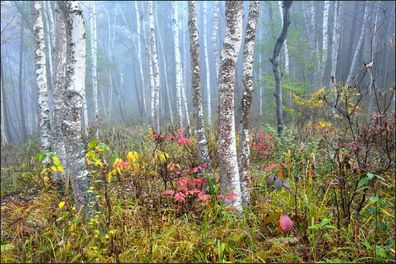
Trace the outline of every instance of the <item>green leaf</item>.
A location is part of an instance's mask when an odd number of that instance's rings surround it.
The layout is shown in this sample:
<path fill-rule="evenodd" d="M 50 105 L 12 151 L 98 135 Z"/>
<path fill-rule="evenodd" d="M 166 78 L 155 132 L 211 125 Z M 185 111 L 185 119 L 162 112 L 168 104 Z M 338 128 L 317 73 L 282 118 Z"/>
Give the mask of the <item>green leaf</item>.
<path fill-rule="evenodd" d="M 379 199 L 379 197 L 375 196 L 370 196 L 369 199 L 372 203 L 376 203 Z"/>
<path fill-rule="evenodd" d="M 330 219 L 326 218 L 322 219 L 322 220 L 320 224 L 320 227 L 323 227 L 330 223 Z"/>
<path fill-rule="evenodd" d="M 97 141 L 96 140 L 92 140 L 88 142 L 88 149 L 90 150 L 94 148 L 97 144 Z"/>
<path fill-rule="evenodd" d="M 44 153 L 39 153 L 36 155 L 36 159 L 40 162 L 42 162 L 46 156 L 46 154 Z"/>
<path fill-rule="evenodd" d="M 14 246 L 11 244 L 5 244 L 3 245 L 4 244 L 0 245 L 0 252 L 4 252 L 4 251 L 12 249 Z"/>
<path fill-rule="evenodd" d="M 111 149 L 108 147 L 109 146 L 104 143 L 101 143 L 97 146 L 100 146 L 98 147 L 106 151 L 109 151 Z"/>
<path fill-rule="evenodd" d="M 370 179 L 367 177 L 363 178 L 358 182 L 358 187 L 360 187 L 367 184 L 368 183 Z"/>
<path fill-rule="evenodd" d="M 52 159 L 55 166 L 59 167 L 60 165 L 61 167 L 61 163 L 58 157 L 56 156 L 55 155 Z"/>
<path fill-rule="evenodd" d="M 375 175 L 369 172 L 367 173 L 367 177 L 370 181 Z"/>
<path fill-rule="evenodd" d="M 369 242 L 366 241 L 362 243 L 367 249 L 372 249 L 373 248 Z"/>

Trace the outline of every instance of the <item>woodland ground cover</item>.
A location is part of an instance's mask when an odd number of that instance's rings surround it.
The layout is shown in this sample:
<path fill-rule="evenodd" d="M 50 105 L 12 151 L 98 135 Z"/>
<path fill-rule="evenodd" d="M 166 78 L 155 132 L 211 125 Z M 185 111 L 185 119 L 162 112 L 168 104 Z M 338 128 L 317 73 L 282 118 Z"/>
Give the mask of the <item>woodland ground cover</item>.
<path fill-rule="evenodd" d="M 329 122 L 309 123 L 297 132 L 289 128 L 282 139 L 275 137 L 276 131 L 268 126 L 252 131 L 251 206 L 239 215 L 223 202 L 234 197 L 219 197 L 219 185 L 203 174 L 197 160 L 195 138 L 182 129 L 171 129 L 159 135 L 143 128 L 119 126 L 102 130 L 101 140 L 90 140 L 87 146 L 86 158 L 94 185 L 91 191 L 96 194 L 100 209 L 90 221 L 83 221 L 72 200 L 69 186 L 54 186 L 47 174 L 63 170 L 54 155 L 39 153 L 37 140 L 30 140 L 22 146 L 2 148 L 1 262 L 242 262 L 298 262 L 309 261 L 338 262 L 395 261 L 394 232 L 394 196 L 395 186 L 393 153 L 386 153 L 385 145 L 394 150 L 394 139 L 390 137 L 388 142 L 378 140 L 393 135 L 394 123 L 375 114 L 361 139 L 368 139 L 369 148 L 357 139 L 354 144 Z M 217 172 L 217 134 L 212 132 L 207 135 L 213 170 Z M 39 159 L 49 159 L 47 168 L 43 168 Z"/>

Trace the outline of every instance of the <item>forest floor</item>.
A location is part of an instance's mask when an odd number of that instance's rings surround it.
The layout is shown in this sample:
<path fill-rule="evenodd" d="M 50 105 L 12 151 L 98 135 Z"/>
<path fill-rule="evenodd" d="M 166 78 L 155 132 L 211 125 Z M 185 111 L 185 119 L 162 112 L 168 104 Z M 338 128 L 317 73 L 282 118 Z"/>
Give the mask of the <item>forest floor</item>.
<path fill-rule="evenodd" d="M 166 133 L 158 135 L 142 128 L 121 126 L 102 130 L 100 142 L 92 139 L 88 142 L 86 155 L 93 186 L 89 191 L 95 192 L 99 209 L 90 220 L 85 220 L 74 204 L 69 186 L 55 186 L 48 175 L 63 170 L 51 154 L 40 154 L 37 140 L 32 139 L 22 145 L 2 147 L 1 168 L 1 262 L 254 262 L 348 262 L 395 261 L 395 214 L 394 195 L 395 189 L 394 138 L 390 142 L 390 155 L 383 150 L 384 143 L 371 141 L 369 149 L 351 143 L 350 139 L 329 124 L 319 123 L 294 131 L 289 129 L 282 139 L 276 138 L 274 129 L 267 127 L 252 132 L 251 204 L 240 216 L 231 208 L 226 206 L 224 201 L 233 197 L 219 197 L 217 150 L 217 133 L 207 134 L 210 155 L 216 181 L 211 181 L 202 165 L 198 163 L 194 137 L 182 130 L 168 129 Z M 291 220 L 294 227 L 287 229 L 281 219 Z M 47 156 L 50 166 L 44 168 L 40 161 Z M 210 189 L 206 192 L 201 188 L 206 183 Z"/>

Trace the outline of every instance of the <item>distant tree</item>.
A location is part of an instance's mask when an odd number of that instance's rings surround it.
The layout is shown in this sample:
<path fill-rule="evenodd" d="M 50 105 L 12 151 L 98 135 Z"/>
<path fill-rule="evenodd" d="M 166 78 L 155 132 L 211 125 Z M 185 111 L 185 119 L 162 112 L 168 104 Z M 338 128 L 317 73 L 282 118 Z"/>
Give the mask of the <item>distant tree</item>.
<path fill-rule="evenodd" d="M 273 57 L 270 60 L 273 66 L 273 71 L 275 82 L 275 95 L 274 93 L 276 105 L 277 121 L 277 126 L 278 136 L 283 136 L 284 123 L 282 97 L 282 90 L 281 75 L 279 67 L 280 57 L 280 51 L 283 44 L 287 36 L 288 28 L 290 24 L 289 9 L 291 7 L 292 1 L 283 1 L 282 10 L 283 8 L 283 23 L 282 30 L 276 42 L 273 53 Z"/>
<path fill-rule="evenodd" d="M 208 11 L 207 4 L 208 4 L 205 0 L 203 3 L 204 10 L 203 19 L 203 35 L 202 33 L 203 43 L 204 54 L 205 68 L 206 91 L 207 99 L 207 118 L 209 128 L 211 125 L 212 114 L 211 97 L 211 79 L 209 61 L 208 51 L 209 49 L 207 38 L 208 38 L 207 33 L 208 24 L 207 26 Z"/>
<path fill-rule="evenodd" d="M 51 132 L 48 103 L 48 88 L 46 66 L 47 68 L 46 59 L 46 49 L 44 35 L 43 10 L 41 1 L 33 1 L 32 4 L 34 23 L 35 52 L 36 72 L 37 87 L 38 97 L 38 109 L 39 131 L 41 147 L 44 152 L 49 152 L 51 149 Z"/>
<path fill-rule="evenodd" d="M 250 1 L 249 14 L 243 49 L 243 82 L 244 90 L 240 107 L 241 114 L 240 125 L 240 144 L 239 149 L 240 153 L 239 158 L 239 169 L 241 186 L 242 200 L 244 206 L 248 206 L 250 203 L 249 183 L 250 181 L 249 177 L 250 155 L 250 138 L 249 134 L 250 126 L 250 115 L 253 92 L 253 71 L 254 53 L 256 29 L 259 13 L 259 1 Z"/>
<path fill-rule="evenodd" d="M 359 39 L 353 55 L 352 63 L 349 72 L 346 82 L 348 84 L 352 84 L 354 76 L 356 73 L 358 66 L 358 59 L 360 52 L 361 52 L 365 36 L 365 34 L 367 30 L 367 22 L 369 10 L 368 4 L 366 1 L 364 4 L 364 13 L 363 20 L 361 24 L 361 29 Z"/>
<path fill-rule="evenodd" d="M 1 77 L 0 75 L 1 81 L 1 126 L 1 145 L 6 145 L 10 142 L 9 137 L 9 133 L 8 133 L 6 116 L 5 105 L 5 100 L 4 81 L 3 66 L 3 62 L 1 59 L 0 63 L 1 71 Z"/>
<path fill-rule="evenodd" d="M 324 4 L 323 18 L 322 37 L 322 53 L 319 70 L 319 85 L 322 87 L 324 83 L 324 75 L 325 67 L 327 63 L 328 43 L 328 36 L 329 24 L 328 22 L 330 5 L 330 1 L 325 1 Z"/>
<path fill-rule="evenodd" d="M 199 42 L 199 38 L 197 26 L 197 19 L 195 1 L 188 1 L 188 24 L 190 40 L 190 45 L 192 80 L 193 102 L 194 111 L 195 129 L 195 135 L 197 139 L 197 146 L 200 165 L 207 165 L 206 171 L 211 171 L 211 167 L 208 149 L 205 133 L 203 113 L 202 100 L 202 96 L 200 80 Z"/>
<path fill-rule="evenodd" d="M 99 121 L 99 115 L 98 94 L 97 71 L 97 44 L 96 11 L 96 6 L 95 1 L 90 1 L 91 12 L 89 24 L 90 28 L 90 39 L 91 47 L 90 51 L 91 57 L 91 71 L 92 81 L 93 103 L 93 107 L 95 118 L 95 123 L 94 127 L 95 131 L 95 137 L 98 138 L 99 136 L 99 130 L 100 126 Z"/>
<path fill-rule="evenodd" d="M 236 210 L 241 211 L 242 207 L 241 190 L 237 157 L 235 131 L 234 101 L 235 85 L 236 78 L 235 74 L 236 66 L 242 40 L 243 1 L 226 1 L 226 32 L 221 57 L 219 73 L 218 88 L 218 117 L 219 147 L 219 152 L 218 156 L 220 171 L 221 192 L 224 197 L 228 195 L 234 196 L 226 200 L 226 204 L 232 205 Z"/>

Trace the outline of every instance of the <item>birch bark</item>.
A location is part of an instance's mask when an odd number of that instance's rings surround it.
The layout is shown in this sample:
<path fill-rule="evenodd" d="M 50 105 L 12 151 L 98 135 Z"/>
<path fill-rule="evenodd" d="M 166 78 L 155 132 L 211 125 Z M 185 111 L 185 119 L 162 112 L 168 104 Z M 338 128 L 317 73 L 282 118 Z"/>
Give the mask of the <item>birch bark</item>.
<path fill-rule="evenodd" d="M 199 161 L 201 165 L 206 164 L 207 166 L 206 171 L 210 173 L 211 171 L 210 161 L 206 138 L 204 132 L 204 125 L 202 101 L 200 78 L 199 46 L 199 38 L 197 26 L 197 19 L 195 1 L 188 1 L 188 16 L 189 14 L 188 24 L 190 40 L 191 66 L 192 76 L 193 106 L 194 108 L 195 130 L 195 134 L 197 141 L 197 147 L 198 151 Z"/>
<path fill-rule="evenodd" d="M 91 185 L 85 160 L 85 155 L 83 137 L 83 132 L 81 124 L 82 120 L 85 82 L 86 50 L 86 44 L 83 14 L 81 10 L 79 1 L 65 1 L 59 3 L 64 11 L 66 22 L 67 46 L 66 88 L 64 94 L 65 107 L 62 124 L 62 131 L 65 138 L 65 144 L 69 169 L 70 173 L 74 199 L 79 209 L 83 211 L 86 218 L 90 218 L 97 207 L 94 193 L 89 191 Z"/>
<path fill-rule="evenodd" d="M 250 157 L 250 138 L 249 134 L 250 124 L 250 117 L 253 89 L 253 76 L 254 52 L 256 29 L 259 13 L 259 1 L 250 1 L 249 14 L 244 44 L 243 55 L 243 83 L 244 89 L 240 109 L 241 113 L 240 128 L 240 144 L 239 148 L 240 152 L 239 159 L 239 169 L 241 186 L 242 202 L 244 206 L 250 206 L 250 196 L 249 187 L 250 179 L 249 175 Z"/>
<path fill-rule="evenodd" d="M 320 66 L 319 71 L 319 76 L 320 84 L 321 88 L 324 84 L 324 73 L 327 61 L 328 45 L 328 32 L 329 28 L 328 17 L 330 5 L 330 1 L 325 1 L 324 5 L 323 18 L 323 25 L 322 34 L 323 38 L 322 43 L 322 54 Z"/>
<path fill-rule="evenodd" d="M 48 88 L 46 68 L 46 49 L 44 35 L 43 12 L 42 4 L 38 1 L 35 1 L 32 3 L 33 7 L 34 29 L 35 45 L 35 52 L 36 74 L 37 87 L 38 99 L 38 111 L 39 131 L 40 137 L 41 147 L 44 152 L 49 152 L 51 149 L 51 133 L 48 103 Z"/>
<path fill-rule="evenodd" d="M 225 198 L 228 195 L 237 196 L 230 199 L 226 199 L 226 205 L 232 205 L 238 211 L 242 210 L 241 188 L 240 184 L 239 171 L 237 159 L 235 131 L 234 100 L 235 86 L 236 77 L 235 75 L 236 65 L 242 40 L 243 10 L 243 2 L 239 1 L 226 1 L 226 32 L 221 57 L 218 81 L 218 117 L 219 123 L 218 127 L 219 135 L 219 163 L 220 171 L 221 193 Z"/>
<path fill-rule="evenodd" d="M 176 2 L 172 0 L 173 20 L 173 33 L 174 37 L 175 55 L 175 63 L 176 85 L 176 97 L 177 121 L 178 127 L 183 127 L 183 121 L 182 104 L 181 100 L 182 80 L 182 73 L 183 73 L 180 56 L 179 34 L 178 13 L 178 9 L 176 6 Z"/>
<path fill-rule="evenodd" d="M 152 65 L 152 74 L 153 82 L 151 104 L 152 107 L 151 112 L 151 123 L 152 127 L 155 132 L 159 132 L 160 127 L 159 120 L 159 98 L 160 84 L 159 67 L 157 50 L 155 36 L 154 22 L 153 9 L 153 5 L 152 1 L 148 1 L 149 19 L 149 28 L 150 50 L 150 57 L 151 57 L 150 61 Z"/>

